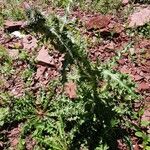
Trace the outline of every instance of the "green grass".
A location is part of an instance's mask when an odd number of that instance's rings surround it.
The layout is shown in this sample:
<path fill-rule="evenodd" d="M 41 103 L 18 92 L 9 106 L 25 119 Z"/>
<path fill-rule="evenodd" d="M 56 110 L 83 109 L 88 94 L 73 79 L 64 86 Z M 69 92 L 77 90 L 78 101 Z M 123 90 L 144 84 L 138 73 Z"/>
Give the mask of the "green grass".
<path fill-rule="evenodd" d="M 56 0 L 58 1 L 53 1 L 53 4 L 54 6 L 66 8 L 66 6 L 67 6 L 69 2 L 71 2 L 71 6 L 74 8 L 76 7 L 80 7 L 80 9 L 88 11 L 99 12 L 104 14 L 109 13 L 114 13 L 116 9 L 117 10 L 120 6 L 121 8 L 121 0 L 96 0 L 92 1 L 76 0 L 75 1 L 69 0 Z"/>
<path fill-rule="evenodd" d="M 119 0 L 96 0 L 90 3 L 92 4 L 89 4 L 89 10 L 95 10 L 93 11 L 97 10 L 95 11 L 100 12 L 104 14 L 111 13 L 115 13 L 116 10 L 121 7 L 121 1 Z M 84 3 L 83 6 L 84 8 Z"/>
<path fill-rule="evenodd" d="M 12 65 L 12 60 L 9 56 L 8 52 L 1 44 L 0 47 L 0 62 L 1 60 L 0 65 L 0 73 L 7 75 L 6 74 L 8 75 L 12 73 L 13 72 Z"/>
<path fill-rule="evenodd" d="M 1 18 L 5 20 L 8 19 L 14 20 L 16 21 L 20 20 L 25 19 L 25 16 L 23 8 L 21 6 L 21 2 L 23 1 L 13 0 L 6 0 L 4 1 L 3 2 L 3 7 L 1 9 Z"/>

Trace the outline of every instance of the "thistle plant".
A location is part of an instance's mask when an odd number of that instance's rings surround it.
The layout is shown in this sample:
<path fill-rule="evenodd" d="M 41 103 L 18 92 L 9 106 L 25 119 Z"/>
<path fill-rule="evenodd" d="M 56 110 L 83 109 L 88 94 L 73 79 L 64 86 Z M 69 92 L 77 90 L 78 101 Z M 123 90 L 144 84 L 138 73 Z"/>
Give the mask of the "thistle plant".
<path fill-rule="evenodd" d="M 132 150 L 129 134 L 131 130 L 130 127 L 134 132 L 134 125 L 132 124 L 132 120 L 137 120 L 138 116 L 138 112 L 133 112 L 133 104 L 138 98 L 135 92 L 135 85 L 128 76 L 120 73 L 112 69 L 109 63 L 105 64 L 95 63 L 91 62 L 88 57 L 88 53 L 85 40 L 81 35 L 75 21 L 69 20 L 65 17 L 65 21 L 58 16 L 54 16 L 44 17 L 39 11 L 32 9 L 34 10 L 28 11 L 29 29 L 41 35 L 43 40 L 44 38 L 51 43 L 56 49 L 65 54 L 65 59 L 63 63 L 63 67 L 60 78 L 49 83 L 49 89 L 41 89 L 39 96 L 29 91 L 22 97 L 14 100 L 11 106 L 9 106 L 9 112 L 2 120 L 10 123 L 17 122 L 23 122 L 22 130 L 20 136 L 19 149 L 25 149 L 25 137 L 31 135 L 36 141 L 35 149 L 66 150 L 72 150 L 87 149 L 91 150 L 106 149 L 117 150 L 117 139 L 123 139 Z M 59 86 L 64 87 L 65 83 L 72 79 L 77 86 L 77 98 L 72 100 L 67 97 L 63 91 L 61 94 L 55 94 L 55 89 Z"/>

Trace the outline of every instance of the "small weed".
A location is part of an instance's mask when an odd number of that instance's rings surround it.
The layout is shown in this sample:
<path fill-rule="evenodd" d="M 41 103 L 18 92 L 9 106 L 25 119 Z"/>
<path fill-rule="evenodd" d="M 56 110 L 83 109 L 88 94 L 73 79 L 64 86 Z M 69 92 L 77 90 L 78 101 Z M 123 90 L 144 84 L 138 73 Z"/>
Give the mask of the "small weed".
<path fill-rule="evenodd" d="M 13 70 L 12 69 L 12 60 L 9 56 L 9 55 L 6 49 L 1 45 L 0 46 L 0 72 L 3 74 L 7 74 L 7 75 L 11 74 Z"/>
<path fill-rule="evenodd" d="M 22 77 L 24 81 L 28 80 L 32 80 L 31 79 L 33 73 L 33 70 L 28 68 L 24 70 L 22 76 Z"/>
<path fill-rule="evenodd" d="M 0 127 L 4 125 L 4 121 L 5 117 L 9 114 L 9 108 L 5 107 L 7 108 L 0 108 Z"/>
<path fill-rule="evenodd" d="M 28 53 L 27 52 L 22 50 L 23 51 L 20 51 L 19 55 L 19 59 L 23 61 L 26 61 L 30 58 Z"/>
<path fill-rule="evenodd" d="M 144 37 L 148 39 L 150 38 L 150 24 L 148 23 L 144 25 L 133 29 L 127 29 L 127 33 L 131 36 L 139 35 L 140 36 Z"/>
<path fill-rule="evenodd" d="M 25 15 L 23 10 L 20 5 L 20 1 L 12 0 L 11 0 L 8 2 L 4 1 L 3 3 L 4 7 L 2 9 L 1 14 L 3 17 L 3 19 L 8 19 L 17 20 L 21 20 L 25 18 Z"/>
<path fill-rule="evenodd" d="M 118 9 L 121 5 L 121 1 L 119 0 L 97 0 L 93 2 L 93 8 L 96 8 L 96 10 L 104 14 L 108 13 L 112 13 L 116 10 L 118 10 Z"/>
<path fill-rule="evenodd" d="M 2 27 L 4 22 L 4 20 L 1 14 L 0 17 L 0 27 Z"/>
<path fill-rule="evenodd" d="M 143 148 L 145 150 L 149 150 L 150 148 L 150 143 L 149 145 L 150 141 L 150 134 L 149 136 L 146 132 L 142 131 L 139 131 L 135 132 L 135 134 L 137 137 L 142 139 L 143 143 L 142 142 Z"/>
<path fill-rule="evenodd" d="M 3 16 L 2 11 L 4 8 L 4 6 L 2 2 L 0 2 L 0 27 L 2 27 L 4 22 L 4 20 Z"/>
<path fill-rule="evenodd" d="M 144 37 L 148 38 L 149 40 L 150 38 L 150 23 L 145 24 L 144 26 L 140 27 L 137 28 L 137 33 L 138 33 Z"/>
<path fill-rule="evenodd" d="M 53 1 L 53 5 L 58 7 L 62 7 L 66 8 L 70 2 L 71 4 L 71 6 L 72 8 L 77 7 L 79 6 L 81 9 L 90 11 L 92 10 L 98 12 L 100 12 L 104 14 L 109 13 L 111 13 L 118 9 L 121 5 L 121 0 L 99 0 L 89 1 L 79 0 L 81 1 L 75 0 L 76 1 L 68 0 L 56 0 L 58 1 Z"/>

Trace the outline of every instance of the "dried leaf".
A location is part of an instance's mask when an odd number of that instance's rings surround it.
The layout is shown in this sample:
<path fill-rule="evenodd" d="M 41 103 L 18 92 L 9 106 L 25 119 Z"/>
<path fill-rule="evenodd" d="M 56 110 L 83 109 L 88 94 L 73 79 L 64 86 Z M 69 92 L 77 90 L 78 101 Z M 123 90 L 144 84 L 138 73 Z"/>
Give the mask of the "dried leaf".
<path fill-rule="evenodd" d="M 4 144 L 1 140 L 0 143 L 0 148 L 2 148 Z"/>
<path fill-rule="evenodd" d="M 24 9 L 29 10 L 31 9 L 31 7 L 29 3 L 25 2 L 23 2 L 23 5 Z"/>
<path fill-rule="evenodd" d="M 26 137 L 26 141 L 25 139 L 26 143 L 25 141 L 26 149 L 29 150 L 33 150 L 36 143 L 36 141 L 30 136 Z"/>
<path fill-rule="evenodd" d="M 120 65 L 124 65 L 125 64 L 127 60 L 125 59 L 122 59 L 118 60 L 118 62 Z"/>
<path fill-rule="evenodd" d="M 86 26 L 88 30 L 93 29 L 101 29 L 107 27 L 110 22 L 111 17 L 109 16 L 100 15 L 96 17 L 91 17 L 86 24 Z"/>
<path fill-rule="evenodd" d="M 140 150 L 139 145 L 136 143 L 134 147 L 134 150 Z"/>
<path fill-rule="evenodd" d="M 105 46 L 106 49 L 113 50 L 115 49 L 115 43 L 113 42 L 111 42 L 106 45 Z"/>
<path fill-rule="evenodd" d="M 113 28 L 113 32 L 118 33 L 120 33 L 124 31 L 124 28 L 122 24 L 118 23 L 116 23 Z"/>
<path fill-rule="evenodd" d="M 77 89 L 76 85 L 73 81 L 69 81 L 65 86 L 65 92 L 71 100 L 72 99 L 73 99 L 77 97 L 76 91 Z"/>
<path fill-rule="evenodd" d="M 125 5 L 127 5 L 129 2 L 129 0 L 122 0 L 122 4 Z"/>

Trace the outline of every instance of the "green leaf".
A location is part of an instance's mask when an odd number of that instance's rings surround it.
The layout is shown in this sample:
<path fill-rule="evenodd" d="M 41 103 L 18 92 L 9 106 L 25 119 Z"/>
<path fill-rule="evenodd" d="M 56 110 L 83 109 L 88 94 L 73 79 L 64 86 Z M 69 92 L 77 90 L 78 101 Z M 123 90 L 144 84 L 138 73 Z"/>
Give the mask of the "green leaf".
<path fill-rule="evenodd" d="M 138 131 L 139 132 L 137 132 L 134 134 L 138 137 L 143 137 L 143 133 Z"/>
<path fill-rule="evenodd" d="M 145 149 L 146 150 L 150 150 L 150 146 L 146 146 Z"/>
<path fill-rule="evenodd" d="M 121 87 L 127 89 L 125 90 L 129 90 L 127 91 L 134 95 L 136 94 L 130 89 L 132 88 L 130 88 L 121 80 L 117 74 L 113 74 L 110 70 L 105 70 L 101 73 L 103 73 L 103 75 L 107 77 L 107 76 L 111 77 L 112 81 L 113 80 L 121 86 Z M 120 90 L 121 90 L 121 89 L 120 88 Z"/>
<path fill-rule="evenodd" d="M 8 113 L 9 109 L 7 108 L 0 108 L 0 126 L 3 126 L 5 117 L 7 116 L 9 112 Z"/>
<path fill-rule="evenodd" d="M 141 121 L 141 126 L 146 127 L 150 125 L 150 122 L 148 121 Z"/>

